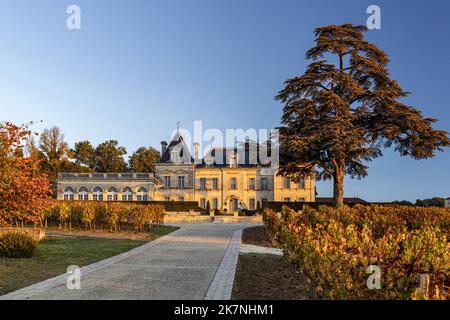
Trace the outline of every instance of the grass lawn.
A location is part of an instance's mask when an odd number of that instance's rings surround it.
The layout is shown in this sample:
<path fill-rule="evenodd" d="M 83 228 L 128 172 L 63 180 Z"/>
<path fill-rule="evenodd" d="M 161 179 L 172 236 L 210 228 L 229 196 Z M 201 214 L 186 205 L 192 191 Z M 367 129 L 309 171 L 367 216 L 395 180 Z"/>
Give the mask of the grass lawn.
<path fill-rule="evenodd" d="M 0 295 L 19 289 L 55 276 L 65 273 L 69 265 L 84 266 L 102 260 L 132 249 L 146 243 L 147 241 L 138 240 L 118 239 L 96 238 L 69 236 L 71 237 L 50 237 L 46 238 L 40 242 L 34 256 L 29 259 L 16 259 L 0 258 Z M 151 231 L 148 237 L 148 242 L 176 230 L 176 227 L 164 226 L 156 230 Z"/>

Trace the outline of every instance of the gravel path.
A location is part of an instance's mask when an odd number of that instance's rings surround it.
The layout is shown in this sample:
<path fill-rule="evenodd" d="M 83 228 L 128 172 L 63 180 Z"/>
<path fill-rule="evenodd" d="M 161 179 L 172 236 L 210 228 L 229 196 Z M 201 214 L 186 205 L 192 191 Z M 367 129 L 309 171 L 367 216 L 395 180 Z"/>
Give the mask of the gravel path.
<path fill-rule="evenodd" d="M 237 256 L 239 254 L 240 230 L 249 225 L 229 224 L 189 224 L 179 225 L 181 229 L 142 246 L 119 255 L 82 268 L 81 273 L 81 290 L 68 290 L 66 283 L 67 275 L 62 275 L 0 297 L 0 299 L 182 299 L 204 299 L 209 291 L 209 298 L 227 298 L 231 289 L 230 284 L 234 278 Z M 210 296 L 219 278 L 225 286 L 226 291 Z"/>

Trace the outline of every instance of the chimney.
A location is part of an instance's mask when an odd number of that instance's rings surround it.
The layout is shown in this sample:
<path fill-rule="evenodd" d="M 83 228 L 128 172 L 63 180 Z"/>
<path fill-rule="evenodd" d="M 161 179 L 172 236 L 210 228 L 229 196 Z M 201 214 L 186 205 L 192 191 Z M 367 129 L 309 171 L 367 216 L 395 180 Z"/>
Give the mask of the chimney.
<path fill-rule="evenodd" d="M 162 141 L 161 144 L 161 158 L 166 152 L 167 147 L 167 143 L 166 141 Z"/>
<path fill-rule="evenodd" d="M 196 142 L 193 144 L 194 148 L 194 163 L 197 163 L 199 159 L 199 152 L 200 144 L 197 142 Z"/>

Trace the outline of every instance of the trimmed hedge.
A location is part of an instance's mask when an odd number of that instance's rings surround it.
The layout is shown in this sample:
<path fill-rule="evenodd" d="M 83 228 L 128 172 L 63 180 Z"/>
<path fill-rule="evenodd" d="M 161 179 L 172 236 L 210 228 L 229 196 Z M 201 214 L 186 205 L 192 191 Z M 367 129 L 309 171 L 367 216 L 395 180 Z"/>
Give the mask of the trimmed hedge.
<path fill-rule="evenodd" d="M 257 211 L 255 210 L 243 209 L 239 212 L 239 216 L 253 216 L 257 214 Z"/>
<path fill-rule="evenodd" d="M 282 208 L 285 206 L 291 209 L 296 211 L 303 210 L 306 206 L 310 207 L 317 208 L 322 205 L 330 205 L 332 204 L 313 202 L 287 202 L 265 201 L 263 202 L 262 203 L 262 209 L 269 209 L 277 212 L 281 212 Z"/>
<path fill-rule="evenodd" d="M 206 210 L 200 207 L 199 206 L 197 201 L 182 201 L 184 202 L 176 201 L 145 201 L 141 202 L 131 201 L 119 201 L 117 202 L 124 203 L 129 203 L 141 205 L 161 205 L 164 209 L 165 211 L 174 212 L 188 212 L 189 210 L 193 210 L 196 212 L 201 212 Z"/>
<path fill-rule="evenodd" d="M 269 209 L 278 212 L 282 211 L 283 205 L 295 211 L 300 211 L 307 207 L 317 209 L 321 206 L 333 207 L 333 203 L 329 202 L 294 202 L 272 201 L 266 201 L 262 203 L 262 209 Z M 372 202 L 368 203 L 358 203 L 345 203 L 346 206 L 351 207 L 358 205 L 367 206 L 378 205 L 388 207 L 396 207 L 401 206 L 399 207 L 405 206 L 401 204 L 391 203 Z"/>
<path fill-rule="evenodd" d="M 184 202 L 176 201 L 153 201 L 147 203 L 162 205 L 166 211 L 173 212 L 186 212 L 192 210 L 196 212 L 201 212 L 206 210 L 202 208 L 200 208 L 198 202 L 196 201 L 182 201 Z"/>
<path fill-rule="evenodd" d="M 322 206 L 317 210 L 308 206 L 301 212 L 294 211 L 286 206 L 282 208 L 281 219 L 274 210 L 266 209 L 264 213 L 264 220 L 269 236 L 283 248 L 286 257 L 308 280 L 312 287 L 319 296 L 328 299 L 450 299 L 450 254 L 449 245 L 450 223 L 450 209 L 396 206 L 356 205 L 336 208 L 328 206 Z M 366 285 L 369 275 L 366 270 L 371 264 L 381 268 L 381 289 L 369 290 Z M 417 289 L 418 275 L 426 273 L 430 278 L 429 296 L 425 297 L 423 293 Z"/>

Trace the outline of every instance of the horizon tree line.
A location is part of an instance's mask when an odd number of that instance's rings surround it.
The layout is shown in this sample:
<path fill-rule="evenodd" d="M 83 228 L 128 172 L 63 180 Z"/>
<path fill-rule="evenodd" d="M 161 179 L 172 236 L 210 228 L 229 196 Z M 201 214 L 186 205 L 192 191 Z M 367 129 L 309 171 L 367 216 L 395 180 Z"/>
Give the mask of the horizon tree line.
<path fill-rule="evenodd" d="M 59 127 L 55 126 L 45 129 L 36 139 L 34 135 L 29 136 L 24 147 L 16 151 L 18 156 L 30 158 L 38 164 L 36 170 L 48 175 L 49 179 L 54 183 L 56 180 L 58 173 L 67 172 L 154 172 L 154 167 L 160 156 L 160 152 L 151 146 L 147 147 L 144 146 L 140 147 L 129 156 L 127 161 L 124 157 L 127 153 L 127 149 L 119 144 L 117 140 L 111 139 L 94 146 L 89 140 L 77 141 L 71 149 L 65 140 L 65 136 Z"/>

